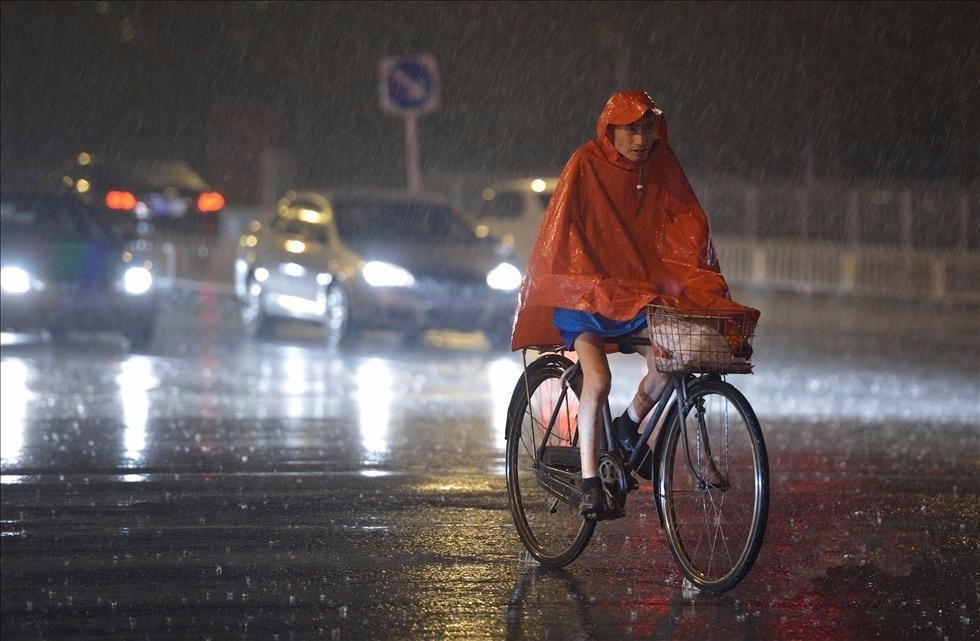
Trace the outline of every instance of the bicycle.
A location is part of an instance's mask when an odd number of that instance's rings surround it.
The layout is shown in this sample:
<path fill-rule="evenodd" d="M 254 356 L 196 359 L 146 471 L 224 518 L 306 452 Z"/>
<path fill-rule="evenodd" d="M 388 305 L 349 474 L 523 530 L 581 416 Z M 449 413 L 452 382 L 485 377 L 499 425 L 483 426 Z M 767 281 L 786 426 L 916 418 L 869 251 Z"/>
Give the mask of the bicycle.
<path fill-rule="evenodd" d="M 611 414 L 608 403 L 603 407 L 598 468 L 605 495 L 607 519 L 625 516 L 627 495 L 640 486 L 632 473 L 649 472 L 658 517 L 672 554 L 684 576 L 700 591 L 718 595 L 736 586 L 750 570 L 761 548 L 768 514 L 769 490 L 768 458 L 762 431 L 751 405 L 725 375 L 751 372 L 750 356 L 754 322 L 713 312 L 693 314 L 650 304 L 648 311 L 650 339 L 634 336 L 609 340 L 618 344 L 655 345 L 657 369 L 670 374 L 670 382 L 658 400 L 633 451 L 627 455 L 614 445 Z M 544 566 L 561 567 L 573 562 L 587 547 L 598 521 L 579 516 L 581 469 L 577 438 L 577 406 L 582 384 L 581 367 L 564 355 L 564 346 L 543 346 L 541 356 L 527 364 L 514 390 L 507 413 L 506 473 L 509 503 L 518 535 L 531 556 Z M 737 339 L 742 357 L 734 356 L 726 336 Z M 662 427 L 653 434 L 663 415 Z"/>

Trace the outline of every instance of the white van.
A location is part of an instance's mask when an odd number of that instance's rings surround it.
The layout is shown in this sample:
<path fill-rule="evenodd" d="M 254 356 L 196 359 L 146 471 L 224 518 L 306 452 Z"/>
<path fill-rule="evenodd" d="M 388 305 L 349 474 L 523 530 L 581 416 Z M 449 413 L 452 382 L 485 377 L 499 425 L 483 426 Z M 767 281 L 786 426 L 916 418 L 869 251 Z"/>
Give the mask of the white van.
<path fill-rule="evenodd" d="M 479 202 L 474 211 L 476 219 L 478 235 L 493 235 L 513 248 L 514 257 L 524 266 L 533 247 L 538 229 L 558 180 L 558 177 L 542 177 L 517 179 L 493 184 L 482 189 Z"/>

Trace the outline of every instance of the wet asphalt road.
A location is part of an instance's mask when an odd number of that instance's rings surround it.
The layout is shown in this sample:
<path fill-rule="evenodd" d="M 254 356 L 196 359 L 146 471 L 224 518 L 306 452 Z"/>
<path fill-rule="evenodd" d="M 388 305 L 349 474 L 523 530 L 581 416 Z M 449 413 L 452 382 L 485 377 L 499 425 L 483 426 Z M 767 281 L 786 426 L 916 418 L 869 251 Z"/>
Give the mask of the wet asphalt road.
<path fill-rule="evenodd" d="M 211 293 L 170 302 L 152 347 L 130 354 L 120 338 L 80 335 L 61 345 L 33 337 L 6 337 L 0 356 L 2 391 L 2 536 L 0 542 L 3 640 L 14 639 L 812 639 L 978 639 L 980 532 L 977 465 L 980 448 L 980 315 L 974 310 L 744 295 L 765 314 L 756 343 L 756 375 L 732 377 L 754 405 L 766 433 L 772 474 L 771 510 L 765 545 L 750 575 L 722 598 L 685 593 L 660 530 L 648 486 L 630 497 L 628 518 L 601 525 L 587 552 L 564 571 L 544 571 L 524 558 L 508 512 L 503 473 L 503 414 L 520 370 L 520 356 L 488 351 L 479 336 L 431 334 L 425 346 L 406 346 L 382 334 L 347 354 L 326 351 L 315 329 L 292 325 L 268 343 L 243 341 L 229 300 Z M 615 356 L 613 411 L 623 409 L 641 372 L 639 360 Z"/>

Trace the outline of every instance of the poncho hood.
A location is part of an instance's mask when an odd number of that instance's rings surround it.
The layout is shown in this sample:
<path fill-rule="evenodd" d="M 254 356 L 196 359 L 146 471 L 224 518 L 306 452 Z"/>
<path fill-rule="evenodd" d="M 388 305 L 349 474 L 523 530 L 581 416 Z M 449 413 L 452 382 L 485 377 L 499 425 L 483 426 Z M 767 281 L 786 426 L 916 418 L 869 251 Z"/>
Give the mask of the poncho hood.
<path fill-rule="evenodd" d="M 608 101 L 597 120 L 597 138 L 576 149 L 563 170 L 539 229 L 519 295 L 511 349 L 559 345 L 562 341 L 550 318 L 556 307 L 597 313 L 614 320 L 630 320 L 650 302 L 684 309 L 729 312 L 758 319 L 759 312 L 732 301 L 712 246 L 708 221 L 669 143 L 665 115 L 645 91 L 632 90 L 615 93 Z M 648 157 L 636 163 L 616 152 L 612 127 L 633 123 L 651 110 L 657 116 L 656 139 Z"/>
<path fill-rule="evenodd" d="M 656 117 L 656 139 L 655 148 L 668 145 L 668 135 L 667 124 L 662 111 L 645 91 L 639 90 L 630 90 L 614 94 L 607 102 L 599 117 L 596 130 L 597 134 L 597 139 L 611 162 L 631 167 L 634 163 L 620 155 L 614 145 L 613 127 L 621 125 L 627 125 L 637 121 L 648 112 L 652 112 Z"/>

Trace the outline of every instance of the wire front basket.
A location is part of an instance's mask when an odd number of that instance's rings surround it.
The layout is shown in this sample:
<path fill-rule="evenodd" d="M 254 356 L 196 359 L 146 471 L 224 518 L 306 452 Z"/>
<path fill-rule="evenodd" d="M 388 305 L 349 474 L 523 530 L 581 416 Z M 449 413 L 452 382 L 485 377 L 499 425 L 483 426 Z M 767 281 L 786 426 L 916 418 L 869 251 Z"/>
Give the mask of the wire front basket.
<path fill-rule="evenodd" d="M 756 321 L 746 315 L 725 311 L 704 311 L 694 312 L 654 305 L 647 305 L 649 336 L 655 352 L 656 367 L 659 371 L 669 373 L 751 373 L 752 367 L 750 360 L 752 353 L 751 342 L 754 336 Z"/>

